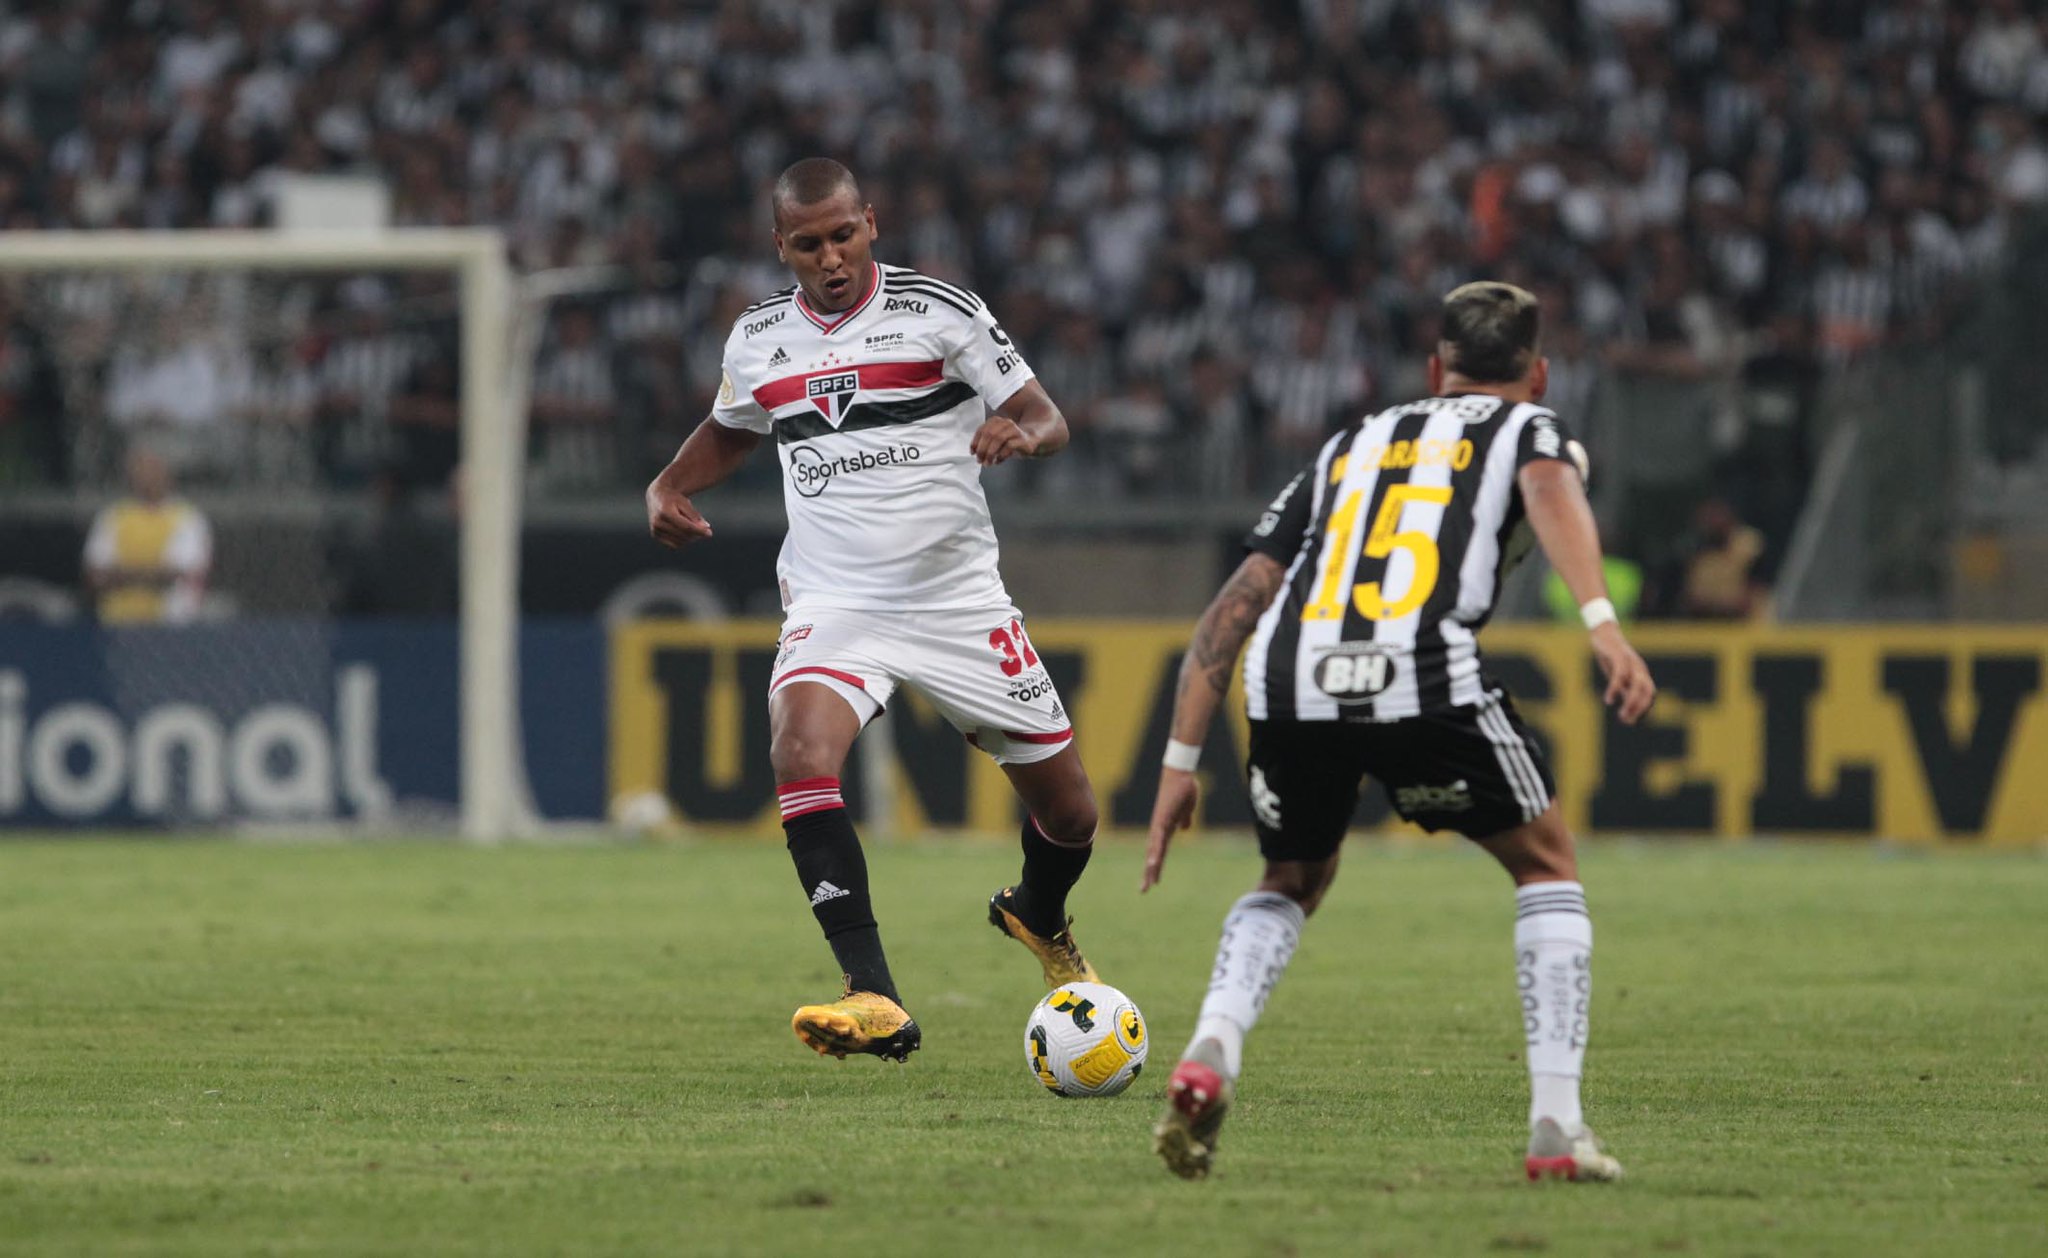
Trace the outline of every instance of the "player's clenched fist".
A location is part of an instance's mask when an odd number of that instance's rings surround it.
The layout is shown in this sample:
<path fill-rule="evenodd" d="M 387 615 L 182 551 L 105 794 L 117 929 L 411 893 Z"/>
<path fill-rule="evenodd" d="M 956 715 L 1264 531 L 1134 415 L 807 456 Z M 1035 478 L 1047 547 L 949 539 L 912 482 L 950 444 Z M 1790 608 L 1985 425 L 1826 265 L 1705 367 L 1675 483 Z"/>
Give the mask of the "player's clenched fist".
<path fill-rule="evenodd" d="M 999 415 L 988 419 L 974 434 L 969 447 L 981 466 L 995 466 L 1013 457 L 1031 457 L 1037 453 L 1038 442 L 1013 420 Z"/>
<path fill-rule="evenodd" d="M 646 490 L 645 499 L 648 512 L 650 533 L 655 540 L 674 549 L 712 535 L 711 527 L 686 495 L 666 487 L 658 479 Z"/>

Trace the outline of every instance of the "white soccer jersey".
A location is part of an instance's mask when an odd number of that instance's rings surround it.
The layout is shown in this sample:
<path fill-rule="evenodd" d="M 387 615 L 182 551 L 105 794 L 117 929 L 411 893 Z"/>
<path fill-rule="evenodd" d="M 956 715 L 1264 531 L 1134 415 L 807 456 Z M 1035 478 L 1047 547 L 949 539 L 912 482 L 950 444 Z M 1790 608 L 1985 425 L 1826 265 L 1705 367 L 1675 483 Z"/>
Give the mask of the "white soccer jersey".
<path fill-rule="evenodd" d="M 970 440 L 985 418 L 1034 375 L 982 301 L 969 291 L 907 269 L 880 265 L 861 304 L 828 323 L 793 286 L 739 316 L 724 348 L 724 377 L 711 417 L 728 426 L 774 437 L 784 473 L 788 530 L 777 566 L 785 608 L 827 607 L 880 610 L 987 608 L 1009 603 L 998 569 L 998 546 Z"/>

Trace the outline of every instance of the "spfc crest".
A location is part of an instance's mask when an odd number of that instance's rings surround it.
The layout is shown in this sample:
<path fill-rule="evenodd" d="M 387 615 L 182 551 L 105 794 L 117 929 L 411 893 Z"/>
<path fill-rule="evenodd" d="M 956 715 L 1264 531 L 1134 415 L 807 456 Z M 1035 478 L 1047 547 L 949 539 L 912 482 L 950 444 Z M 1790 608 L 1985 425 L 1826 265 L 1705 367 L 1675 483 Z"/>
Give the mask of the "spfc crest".
<path fill-rule="evenodd" d="M 858 389 L 859 379 L 857 372 L 850 371 L 828 375 L 812 377 L 807 382 L 807 396 L 828 421 L 836 426 L 842 422 L 846 409 L 851 403 Z"/>

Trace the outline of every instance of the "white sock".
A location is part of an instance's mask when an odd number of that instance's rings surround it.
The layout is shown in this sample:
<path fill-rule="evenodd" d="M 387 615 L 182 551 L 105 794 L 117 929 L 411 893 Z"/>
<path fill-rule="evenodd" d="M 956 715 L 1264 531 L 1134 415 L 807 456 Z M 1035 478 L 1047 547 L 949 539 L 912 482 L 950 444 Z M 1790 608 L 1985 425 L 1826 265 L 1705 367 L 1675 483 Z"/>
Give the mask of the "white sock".
<path fill-rule="evenodd" d="M 1517 978 L 1527 1043 L 1527 1062 L 1532 1084 L 1530 1123 L 1549 1117 L 1570 1133 L 1583 1123 L 1579 1089 L 1589 1025 L 1592 930 L 1580 882 L 1545 882 L 1518 886 L 1515 937 Z"/>
<path fill-rule="evenodd" d="M 1190 1046 L 1204 1039 L 1215 1039 L 1223 1046 L 1226 1074 L 1234 1080 L 1241 1070 L 1244 1037 L 1257 1020 L 1296 948 L 1305 916 L 1299 904 L 1279 893 L 1256 891 L 1239 898 L 1226 917 L 1210 983 Z"/>

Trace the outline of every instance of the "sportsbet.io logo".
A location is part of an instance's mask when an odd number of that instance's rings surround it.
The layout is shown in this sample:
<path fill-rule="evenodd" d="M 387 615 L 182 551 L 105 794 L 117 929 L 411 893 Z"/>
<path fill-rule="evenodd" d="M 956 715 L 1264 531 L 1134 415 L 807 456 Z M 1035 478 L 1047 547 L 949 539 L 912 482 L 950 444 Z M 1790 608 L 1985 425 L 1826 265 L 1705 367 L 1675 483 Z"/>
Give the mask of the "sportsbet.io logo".
<path fill-rule="evenodd" d="M 1392 683 L 1396 674 L 1396 662 L 1385 650 L 1366 644 L 1354 644 L 1335 649 L 1321 658 L 1315 666 L 1314 679 L 1317 688 L 1341 705 L 1364 703 L 1385 691 Z"/>
<path fill-rule="evenodd" d="M 851 473 L 915 463 L 922 457 L 921 448 L 903 445 L 833 457 L 825 454 L 810 445 L 797 445 L 790 453 L 789 473 L 796 491 L 805 498 L 814 498 L 822 494 L 833 477 Z"/>

